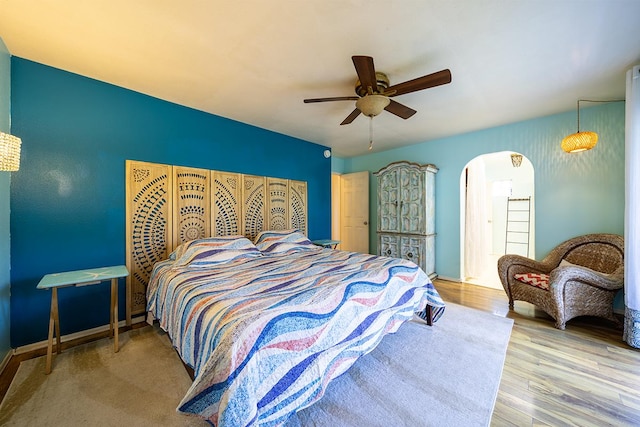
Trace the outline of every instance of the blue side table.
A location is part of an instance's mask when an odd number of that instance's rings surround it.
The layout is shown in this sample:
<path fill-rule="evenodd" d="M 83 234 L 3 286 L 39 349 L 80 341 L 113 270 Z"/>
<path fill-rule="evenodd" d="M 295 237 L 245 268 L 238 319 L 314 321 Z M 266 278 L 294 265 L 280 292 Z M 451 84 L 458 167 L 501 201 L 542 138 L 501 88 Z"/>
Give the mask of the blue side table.
<path fill-rule="evenodd" d="M 74 271 L 50 274 L 45 275 L 37 285 L 37 289 L 51 289 L 52 293 L 49 327 L 46 366 L 46 375 L 51 372 L 52 353 L 54 329 L 56 337 L 56 352 L 58 355 L 61 351 L 60 340 L 60 327 L 58 309 L 58 301 L 57 292 L 58 288 L 72 286 L 84 286 L 96 284 L 109 280 L 111 281 L 111 303 L 110 312 L 109 337 L 114 336 L 114 352 L 118 352 L 119 348 L 118 337 L 118 278 L 129 276 L 129 272 L 126 266 L 115 266 Z"/>

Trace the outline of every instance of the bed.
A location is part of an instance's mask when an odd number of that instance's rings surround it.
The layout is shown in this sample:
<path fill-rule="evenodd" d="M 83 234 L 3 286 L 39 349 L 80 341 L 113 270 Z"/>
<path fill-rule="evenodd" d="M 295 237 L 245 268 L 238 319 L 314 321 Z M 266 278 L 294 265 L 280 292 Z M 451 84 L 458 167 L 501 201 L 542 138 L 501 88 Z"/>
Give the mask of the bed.
<path fill-rule="evenodd" d="M 178 406 L 178 411 L 203 418 L 216 426 L 278 426 L 284 424 L 291 415 L 321 398 L 329 382 L 344 372 L 361 356 L 373 350 L 385 334 L 396 332 L 401 324 L 417 314 L 424 318 L 429 310 L 433 322 L 442 315 L 445 305 L 426 274 L 414 264 L 404 260 L 323 248 L 314 245 L 301 233 L 295 230 L 261 232 L 254 243 L 241 236 L 215 237 L 188 242 L 178 247 L 167 260 L 154 265 L 147 292 L 148 320 L 157 319 L 185 364 L 193 369 L 194 382 Z"/>

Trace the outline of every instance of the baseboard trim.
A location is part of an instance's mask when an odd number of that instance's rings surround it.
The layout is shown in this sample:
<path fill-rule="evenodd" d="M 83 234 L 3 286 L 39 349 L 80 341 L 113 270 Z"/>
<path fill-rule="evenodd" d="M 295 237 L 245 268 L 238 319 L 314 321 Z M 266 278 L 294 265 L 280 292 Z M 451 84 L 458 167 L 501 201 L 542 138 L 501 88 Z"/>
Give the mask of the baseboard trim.
<path fill-rule="evenodd" d="M 441 280 L 453 282 L 460 283 L 462 283 L 463 282 L 459 279 L 461 278 L 453 278 L 445 276 L 439 275 L 438 276 L 436 280 Z"/>
<path fill-rule="evenodd" d="M 76 339 L 88 337 L 97 334 L 105 332 L 109 330 L 109 325 L 104 325 L 98 327 L 69 334 L 60 336 L 60 342 L 64 342 Z M 48 344 L 48 340 L 44 340 L 42 341 L 18 347 L 14 350 L 13 354 L 17 355 L 26 353 L 44 348 L 46 348 Z M 140 316 L 132 318 L 132 324 L 140 323 L 145 321 L 145 316 Z M 126 326 L 126 321 L 123 320 L 118 323 L 119 328 Z"/>
<path fill-rule="evenodd" d="M 0 363 L 0 374 L 2 373 L 10 361 L 15 351 L 14 349 L 9 349 L 6 354 L 4 358 Z"/>

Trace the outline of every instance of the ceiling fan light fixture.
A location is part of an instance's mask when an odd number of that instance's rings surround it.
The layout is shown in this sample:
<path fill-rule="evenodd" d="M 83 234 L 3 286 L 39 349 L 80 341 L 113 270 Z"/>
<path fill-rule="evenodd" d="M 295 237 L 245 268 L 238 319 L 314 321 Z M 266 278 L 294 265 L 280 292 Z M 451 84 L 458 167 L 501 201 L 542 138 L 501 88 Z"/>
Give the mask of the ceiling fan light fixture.
<path fill-rule="evenodd" d="M 371 88 L 375 92 L 379 93 L 384 93 L 389 86 L 390 85 L 390 81 L 386 74 L 381 72 L 376 71 L 375 74 L 376 78 L 376 82 L 377 88 Z M 361 97 L 365 96 L 370 93 L 368 87 L 363 86 L 359 79 L 357 79 L 355 87 L 355 93 Z"/>
<path fill-rule="evenodd" d="M 356 106 L 365 116 L 372 117 L 379 115 L 390 103 L 390 99 L 386 96 L 375 94 L 367 95 L 361 98 L 356 101 Z"/>
<path fill-rule="evenodd" d="M 451 73 L 449 69 L 443 70 L 390 86 L 388 76 L 375 70 L 373 58 L 369 56 L 355 55 L 351 57 L 358 77 L 355 90 L 358 97 L 346 96 L 304 99 L 304 103 L 311 103 L 337 101 L 356 101 L 356 107 L 339 125 L 346 125 L 351 123 L 361 114 L 372 118 L 378 115 L 384 110 L 396 116 L 406 120 L 414 115 L 417 111 L 389 98 L 418 91 L 446 84 L 451 83 Z"/>

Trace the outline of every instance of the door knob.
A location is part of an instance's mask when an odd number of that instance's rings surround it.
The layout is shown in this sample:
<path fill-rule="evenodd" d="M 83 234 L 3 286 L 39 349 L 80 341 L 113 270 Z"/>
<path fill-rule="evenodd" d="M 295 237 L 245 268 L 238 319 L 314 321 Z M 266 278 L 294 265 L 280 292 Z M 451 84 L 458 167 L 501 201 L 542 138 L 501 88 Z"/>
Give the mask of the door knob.
<path fill-rule="evenodd" d="M 368 225 L 368 222 L 366 221 L 364 221 L 363 225 Z"/>

